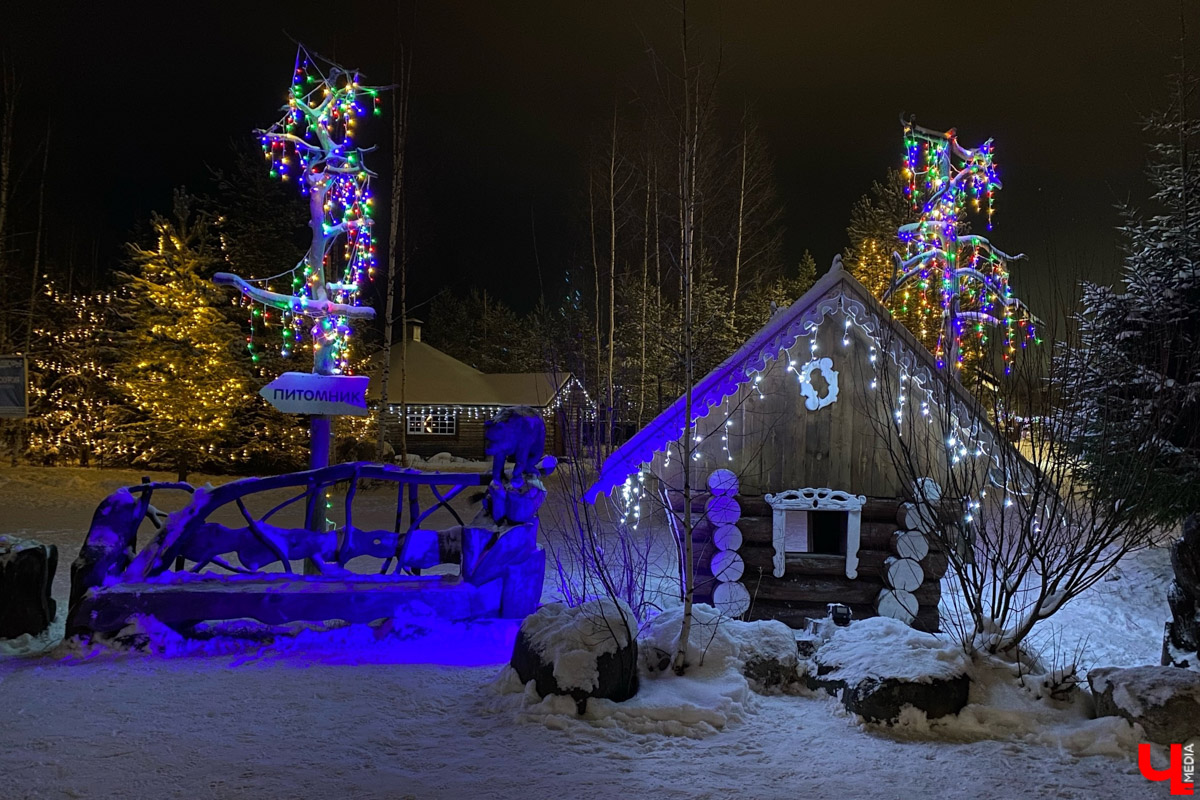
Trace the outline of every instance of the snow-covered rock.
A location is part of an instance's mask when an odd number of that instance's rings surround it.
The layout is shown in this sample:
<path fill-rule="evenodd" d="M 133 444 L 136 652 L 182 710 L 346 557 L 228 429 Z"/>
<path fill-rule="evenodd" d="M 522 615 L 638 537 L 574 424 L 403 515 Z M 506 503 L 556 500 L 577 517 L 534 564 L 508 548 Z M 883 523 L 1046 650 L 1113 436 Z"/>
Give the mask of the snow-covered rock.
<path fill-rule="evenodd" d="M 1093 668 L 1087 676 L 1095 700 L 1097 716 L 1120 716 L 1132 723 L 1140 723 L 1150 740 L 1163 744 L 1184 743 L 1200 735 L 1200 673 L 1171 666 L 1145 666 L 1130 668 Z"/>
<path fill-rule="evenodd" d="M 923 711 L 929 719 L 957 713 L 968 703 L 970 660 L 960 647 L 946 639 L 918 631 L 894 619 L 876 616 L 836 630 L 828 642 L 817 650 L 809 667 L 810 688 L 822 688 L 840 698 L 848 710 L 872 721 L 893 721 L 899 718 L 903 707 L 910 705 Z"/>
<path fill-rule="evenodd" d="M 699 603 L 693 607 L 693 617 L 685 663 L 690 670 L 707 667 L 709 671 L 719 672 L 731 667 L 740 672 L 757 688 L 772 688 L 794 683 L 797 679 L 798 658 L 794 632 L 784 624 L 777 621 L 743 622 L 731 619 L 710 606 Z M 675 607 L 656 616 L 641 635 L 640 651 L 644 671 L 651 674 L 669 670 L 676 651 L 683 620 L 683 607 Z"/>
<path fill-rule="evenodd" d="M 615 727 L 634 733 L 701 738 L 745 721 L 757 711 L 759 696 L 752 688 L 797 686 L 796 649 L 792 631 L 780 622 L 740 622 L 724 616 L 708 605 L 695 605 L 684 676 L 678 676 L 671 668 L 682 621 L 682 609 L 674 606 L 645 623 L 637 642 L 640 670 L 637 694 L 622 703 L 600 698 L 588 700 L 585 714 L 580 715 L 572 697 L 552 694 L 541 696 L 534 681 L 523 682 L 515 670 L 508 666 L 491 685 L 496 697 L 490 705 L 493 712 L 514 712 L 519 721 L 535 721 L 555 730 L 592 730 Z"/>
<path fill-rule="evenodd" d="M 523 684 L 533 681 L 539 696 L 568 695 L 574 699 L 580 714 L 585 713 L 588 699 L 594 697 L 623 701 L 635 695 L 638 689 L 637 662 L 637 642 L 631 631 L 638 625 L 632 611 L 624 601 L 605 598 L 586 602 L 573 608 L 562 603 L 549 603 L 525 619 L 520 628 L 510 664 Z"/>
<path fill-rule="evenodd" d="M 853 684 L 868 678 L 901 680 L 917 683 L 928 683 L 934 680 L 953 678 L 967 673 L 971 661 L 961 648 L 949 639 L 918 631 L 896 620 L 882 617 L 875 617 L 853 622 L 848 626 L 836 629 L 828 642 L 816 652 L 814 664 L 825 668 L 818 673 L 827 678 Z"/>

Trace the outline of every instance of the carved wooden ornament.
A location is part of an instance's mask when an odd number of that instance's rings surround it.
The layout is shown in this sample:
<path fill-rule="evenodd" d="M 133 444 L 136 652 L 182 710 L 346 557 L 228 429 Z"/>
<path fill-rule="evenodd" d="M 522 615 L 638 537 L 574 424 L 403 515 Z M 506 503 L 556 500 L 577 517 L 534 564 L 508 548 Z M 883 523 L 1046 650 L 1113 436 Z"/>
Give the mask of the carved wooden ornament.
<path fill-rule="evenodd" d="M 805 407 L 811 412 L 833 404 L 837 400 L 839 388 L 838 383 L 838 372 L 833 369 L 833 362 L 828 356 L 817 360 L 813 360 L 797 369 L 800 379 L 801 394 L 805 399 Z M 812 385 L 812 377 L 814 373 L 820 373 L 829 386 L 827 392 L 823 397 L 818 395 L 816 388 Z"/>

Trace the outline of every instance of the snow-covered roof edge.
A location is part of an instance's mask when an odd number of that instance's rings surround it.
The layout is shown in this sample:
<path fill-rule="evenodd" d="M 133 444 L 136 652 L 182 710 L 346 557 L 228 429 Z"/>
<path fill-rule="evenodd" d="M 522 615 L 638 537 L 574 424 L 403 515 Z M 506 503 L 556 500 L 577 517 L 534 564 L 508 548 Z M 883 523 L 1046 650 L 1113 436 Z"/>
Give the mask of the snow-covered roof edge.
<path fill-rule="evenodd" d="M 701 418 L 752 379 L 753 373 L 764 371 L 770 362 L 830 315 L 842 311 L 851 314 L 875 336 L 883 336 L 883 326 L 888 326 L 888 349 L 892 358 L 916 383 L 928 387 L 937 371 L 936 360 L 901 323 L 896 322 L 889 311 L 842 266 L 838 258 L 829 271 L 787 309 L 776 312 L 763 328 L 695 385 L 692 395 L 692 421 Z M 594 503 L 601 494 L 609 494 L 670 442 L 679 440 L 683 433 L 686 396 L 682 396 L 607 457 L 596 480 L 584 495 L 585 502 Z M 991 428 L 976 400 L 953 381 L 947 381 L 953 396 L 951 412 L 961 420 L 973 419 Z"/>

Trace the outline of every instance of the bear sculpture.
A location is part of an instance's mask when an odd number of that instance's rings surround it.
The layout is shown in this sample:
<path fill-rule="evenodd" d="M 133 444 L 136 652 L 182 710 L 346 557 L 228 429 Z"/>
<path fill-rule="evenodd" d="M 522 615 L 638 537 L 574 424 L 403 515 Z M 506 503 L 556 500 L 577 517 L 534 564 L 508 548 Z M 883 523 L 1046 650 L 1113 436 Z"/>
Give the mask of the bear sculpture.
<path fill-rule="evenodd" d="M 490 421 L 485 422 L 485 453 L 494 458 L 492 471 L 493 483 L 501 483 L 507 458 L 512 457 L 515 462 L 512 475 L 513 484 L 520 485 L 525 474 L 538 475 L 538 464 L 544 452 L 546 432 L 544 421 L 538 412 L 528 406 L 517 406 L 503 409 Z"/>

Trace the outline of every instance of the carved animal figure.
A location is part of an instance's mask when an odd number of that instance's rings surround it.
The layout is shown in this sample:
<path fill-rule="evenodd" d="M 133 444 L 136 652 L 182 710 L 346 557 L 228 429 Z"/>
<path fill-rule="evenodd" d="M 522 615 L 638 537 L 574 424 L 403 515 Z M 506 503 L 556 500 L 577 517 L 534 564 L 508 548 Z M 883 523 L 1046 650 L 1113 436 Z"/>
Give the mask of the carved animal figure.
<path fill-rule="evenodd" d="M 513 481 L 519 483 L 524 474 L 538 475 L 537 465 L 544 452 L 546 431 L 544 421 L 538 412 L 528 406 L 514 406 L 500 411 L 492 420 L 485 422 L 485 453 L 493 458 L 493 481 L 500 483 L 505 463 L 509 457 L 514 458 Z"/>

